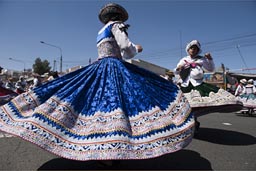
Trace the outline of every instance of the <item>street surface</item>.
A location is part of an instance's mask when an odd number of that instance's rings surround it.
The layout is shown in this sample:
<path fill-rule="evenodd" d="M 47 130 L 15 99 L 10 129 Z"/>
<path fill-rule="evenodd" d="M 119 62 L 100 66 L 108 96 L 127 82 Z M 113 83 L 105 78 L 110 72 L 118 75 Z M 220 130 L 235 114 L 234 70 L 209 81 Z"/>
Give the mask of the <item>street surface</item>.
<path fill-rule="evenodd" d="M 195 137 L 190 145 L 183 150 L 156 158 L 144 160 L 129 160 L 123 161 L 117 166 L 101 168 L 95 161 L 82 162 L 64 159 L 47 152 L 32 144 L 15 137 L 0 133 L 0 170 L 12 170 L 16 171 L 27 170 L 93 170 L 106 169 L 111 170 L 115 169 L 124 170 L 256 170 L 256 115 L 250 117 L 242 114 L 228 113 L 212 113 L 198 118 L 201 124 L 198 136 Z"/>

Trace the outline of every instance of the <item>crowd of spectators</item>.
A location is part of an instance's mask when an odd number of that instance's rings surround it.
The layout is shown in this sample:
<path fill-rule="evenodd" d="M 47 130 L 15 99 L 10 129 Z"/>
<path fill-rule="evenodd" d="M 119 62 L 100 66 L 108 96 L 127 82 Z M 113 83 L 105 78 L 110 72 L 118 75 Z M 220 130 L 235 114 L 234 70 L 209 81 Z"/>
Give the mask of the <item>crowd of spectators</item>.
<path fill-rule="evenodd" d="M 34 73 L 32 74 L 32 78 L 27 78 L 23 76 L 19 76 L 19 78 L 20 79 L 16 80 L 12 77 L 9 77 L 5 79 L 4 80 L 0 79 L 0 86 L 7 89 L 17 93 L 20 94 L 26 91 L 28 91 L 36 87 L 41 85 L 46 82 L 50 81 L 58 77 L 58 73 L 56 72 L 52 72 L 42 75 L 38 75 L 40 74 Z"/>

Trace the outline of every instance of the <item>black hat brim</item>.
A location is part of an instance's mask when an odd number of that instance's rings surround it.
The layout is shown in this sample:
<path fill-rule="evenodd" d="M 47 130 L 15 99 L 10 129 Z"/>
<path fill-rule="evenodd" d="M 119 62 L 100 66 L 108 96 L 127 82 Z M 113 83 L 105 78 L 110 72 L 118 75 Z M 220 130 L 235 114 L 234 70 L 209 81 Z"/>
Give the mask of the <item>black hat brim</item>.
<path fill-rule="evenodd" d="M 124 22 L 129 19 L 127 18 L 129 17 L 127 11 L 121 6 L 117 4 L 113 3 L 110 3 L 106 5 L 100 10 L 99 15 L 99 19 L 102 23 L 106 24 L 110 19 L 110 14 L 115 14 L 119 15 L 120 20 L 123 22 Z"/>

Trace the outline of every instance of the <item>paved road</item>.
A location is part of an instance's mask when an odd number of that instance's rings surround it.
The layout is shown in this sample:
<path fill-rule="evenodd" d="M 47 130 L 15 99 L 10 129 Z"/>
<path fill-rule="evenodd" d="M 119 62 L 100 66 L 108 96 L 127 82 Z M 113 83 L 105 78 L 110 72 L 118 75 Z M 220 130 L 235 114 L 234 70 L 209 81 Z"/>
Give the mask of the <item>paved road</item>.
<path fill-rule="evenodd" d="M 199 135 L 193 139 L 192 143 L 185 149 L 177 152 L 152 159 L 144 160 L 135 160 L 121 161 L 120 165 L 107 169 L 119 169 L 130 170 L 134 169 L 139 170 L 163 170 L 197 170 L 201 169 L 206 170 L 256 170 L 256 120 L 256 116 L 250 117 L 232 113 L 212 113 L 199 118 L 201 125 Z M 86 170 L 101 169 L 95 161 L 84 162 L 67 160 L 54 155 L 47 152 L 32 144 L 26 142 L 15 137 L 9 137 L 0 133 L 0 170 L 65 170 L 78 170 L 76 169 Z"/>

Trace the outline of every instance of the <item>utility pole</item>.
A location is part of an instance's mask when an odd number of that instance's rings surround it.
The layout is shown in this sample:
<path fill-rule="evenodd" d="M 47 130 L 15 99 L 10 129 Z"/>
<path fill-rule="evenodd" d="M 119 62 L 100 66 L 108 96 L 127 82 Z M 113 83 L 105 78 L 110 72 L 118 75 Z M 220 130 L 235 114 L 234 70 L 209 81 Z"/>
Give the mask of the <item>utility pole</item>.
<path fill-rule="evenodd" d="M 226 80 L 226 73 L 224 64 L 222 62 L 221 66 L 223 71 L 223 78 L 224 90 L 226 90 L 226 83 L 227 85 Z"/>
<path fill-rule="evenodd" d="M 23 68 L 23 75 L 25 76 L 26 69 L 24 68 L 26 68 L 25 63 L 24 61 L 12 58 L 9 58 L 9 60 L 10 60 L 18 62 L 23 63 L 24 67 Z"/>
<path fill-rule="evenodd" d="M 56 65 L 56 60 L 54 60 L 53 71 L 56 71 L 57 70 Z"/>
<path fill-rule="evenodd" d="M 183 57 L 182 54 L 183 49 L 182 48 L 182 32 L 180 30 L 179 34 L 180 32 L 180 45 L 181 55 L 181 59 Z"/>
<path fill-rule="evenodd" d="M 242 54 L 239 47 L 241 46 L 238 45 L 236 46 L 240 56 L 246 68 L 248 68 L 248 67 Z"/>

